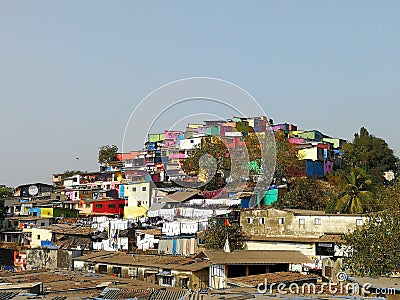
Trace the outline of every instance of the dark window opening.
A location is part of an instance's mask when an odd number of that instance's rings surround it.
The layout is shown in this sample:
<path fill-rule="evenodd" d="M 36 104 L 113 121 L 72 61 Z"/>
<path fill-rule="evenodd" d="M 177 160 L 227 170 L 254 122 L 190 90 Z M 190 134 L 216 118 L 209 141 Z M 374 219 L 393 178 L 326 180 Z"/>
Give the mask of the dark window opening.
<path fill-rule="evenodd" d="M 228 277 L 231 278 L 238 277 L 242 277 L 246 276 L 245 270 L 245 266 L 241 265 L 229 265 L 228 268 Z"/>
<path fill-rule="evenodd" d="M 122 268 L 120 267 L 114 267 L 113 266 L 112 271 L 113 276 L 120 277 L 121 277 L 122 273 Z"/>
<path fill-rule="evenodd" d="M 288 272 L 289 270 L 289 264 L 277 264 L 273 265 L 270 265 L 269 268 L 270 273 L 279 272 Z"/>
<path fill-rule="evenodd" d="M 99 265 L 98 268 L 98 272 L 102 274 L 107 274 L 107 265 Z"/>
<path fill-rule="evenodd" d="M 256 275 L 263 274 L 267 273 L 267 266 L 265 265 L 250 265 L 249 268 L 249 275 Z"/>
<path fill-rule="evenodd" d="M 319 256 L 333 256 L 334 254 L 334 244 L 332 243 L 317 243 L 316 246 L 316 255 Z"/>

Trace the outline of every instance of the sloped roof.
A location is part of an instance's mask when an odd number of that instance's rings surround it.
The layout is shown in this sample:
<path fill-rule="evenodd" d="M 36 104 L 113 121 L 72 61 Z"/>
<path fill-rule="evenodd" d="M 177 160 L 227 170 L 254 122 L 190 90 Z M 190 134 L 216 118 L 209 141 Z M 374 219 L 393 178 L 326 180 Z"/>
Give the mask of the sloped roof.
<path fill-rule="evenodd" d="M 264 264 L 292 263 L 296 264 L 305 263 L 311 263 L 311 260 L 300 252 L 299 251 L 277 250 L 240 250 L 231 252 L 227 252 L 214 250 L 203 250 L 204 254 L 206 255 L 213 264 L 227 264 L 231 265 Z"/>
<path fill-rule="evenodd" d="M 108 254 L 100 253 L 98 255 L 88 256 L 87 255 L 76 258 L 74 260 L 90 262 L 95 263 L 100 263 L 118 265 L 138 266 L 142 266 L 158 268 L 168 268 L 176 270 L 185 271 L 197 271 L 209 267 L 210 263 L 208 260 L 174 256 L 150 255 L 130 255 L 125 253 L 115 252 L 108 252 Z"/>
<path fill-rule="evenodd" d="M 180 192 L 182 191 L 178 191 L 166 196 L 161 199 L 160 202 L 182 202 L 191 198 L 199 194 L 199 192 L 197 191 L 186 191 Z"/>
<path fill-rule="evenodd" d="M 311 243 L 345 243 L 341 234 L 323 234 L 325 235 L 315 237 L 311 237 L 287 236 L 275 236 L 257 235 L 253 235 L 249 237 L 249 240 L 254 241 L 278 242 L 284 242 Z"/>
<path fill-rule="evenodd" d="M 256 287 L 260 283 L 268 282 L 268 284 L 284 282 L 287 283 L 296 282 L 304 280 L 308 280 L 312 279 L 317 280 L 318 276 L 314 274 L 307 275 L 295 272 L 276 272 L 272 273 L 255 275 L 252 275 L 244 277 L 230 278 L 228 282 L 239 286 L 248 287 Z"/>
<path fill-rule="evenodd" d="M 149 298 L 149 300 L 179 300 L 184 298 L 184 297 L 189 295 L 189 291 L 187 290 L 174 290 L 171 289 L 167 290 L 157 290 L 153 292 Z"/>

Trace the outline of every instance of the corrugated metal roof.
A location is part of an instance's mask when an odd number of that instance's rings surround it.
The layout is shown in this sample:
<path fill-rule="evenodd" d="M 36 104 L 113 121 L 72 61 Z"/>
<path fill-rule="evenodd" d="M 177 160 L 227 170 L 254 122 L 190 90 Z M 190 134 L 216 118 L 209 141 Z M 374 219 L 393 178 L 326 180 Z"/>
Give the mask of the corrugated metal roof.
<path fill-rule="evenodd" d="M 0 292 L 0 300 L 7 300 L 12 299 L 17 295 L 19 294 L 15 292 Z"/>
<path fill-rule="evenodd" d="M 149 300 L 179 300 L 183 299 L 186 295 L 189 295 L 189 291 L 183 290 L 159 290 L 155 291 L 150 295 Z"/>

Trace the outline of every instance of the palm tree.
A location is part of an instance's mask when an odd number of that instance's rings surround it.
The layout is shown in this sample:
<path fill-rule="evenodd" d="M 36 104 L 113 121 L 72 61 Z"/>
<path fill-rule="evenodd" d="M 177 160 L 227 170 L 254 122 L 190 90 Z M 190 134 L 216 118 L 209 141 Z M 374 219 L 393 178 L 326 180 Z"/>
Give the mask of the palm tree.
<path fill-rule="evenodd" d="M 366 207 L 368 198 L 371 194 L 371 193 L 368 189 L 372 182 L 368 178 L 367 174 L 363 169 L 359 168 L 352 168 L 349 173 L 344 176 L 344 184 L 342 188 L 342 192 L 341 196 L 338 200 L 336 206 L 336 211 L 344 213 L 362 213 Z"/>

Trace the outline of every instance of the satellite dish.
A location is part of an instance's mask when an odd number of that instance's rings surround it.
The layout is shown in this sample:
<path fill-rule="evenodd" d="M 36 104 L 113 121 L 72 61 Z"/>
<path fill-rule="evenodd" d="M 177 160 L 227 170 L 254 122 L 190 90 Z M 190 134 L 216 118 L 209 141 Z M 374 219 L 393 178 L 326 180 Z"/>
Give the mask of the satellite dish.
<path fill-rule="evenodd" d="M 39 190 L 37 186 L 35 185 L 31 185 L 30 187 L 29 185 L 28 191 L 29 195 L 34 196 L 38 194 Z"/>

